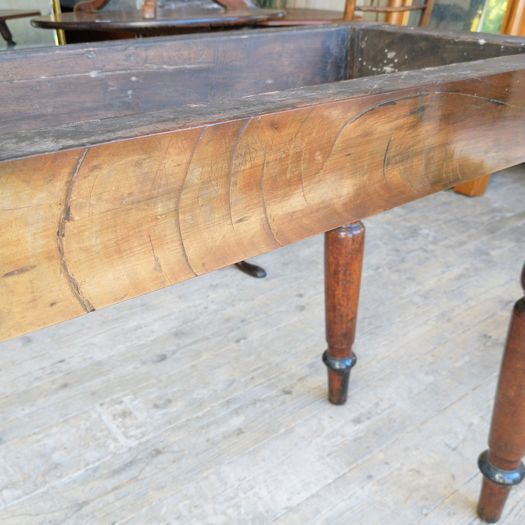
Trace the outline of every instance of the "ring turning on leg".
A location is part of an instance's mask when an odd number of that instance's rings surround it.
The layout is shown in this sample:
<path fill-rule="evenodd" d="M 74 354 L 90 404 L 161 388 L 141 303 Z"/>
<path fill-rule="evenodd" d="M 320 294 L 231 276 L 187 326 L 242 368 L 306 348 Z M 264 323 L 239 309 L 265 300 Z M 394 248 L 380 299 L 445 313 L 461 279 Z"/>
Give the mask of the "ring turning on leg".
<path fill-rule="evenodd" d="M 489 441 L 489 450 L 483 453 L 477 462 L 484 477 L 478 508 L 479 517 L 490 524 L 500 519 L 508 495 L 512 487 L 522 481 L 525 476 L 525 468 L 521 460 L 525 453 L 525 297 L 515 303 L 502 363 L 493 413 Z M 522 284 L 525 294 L 525 266 L 522 273 Z"/>

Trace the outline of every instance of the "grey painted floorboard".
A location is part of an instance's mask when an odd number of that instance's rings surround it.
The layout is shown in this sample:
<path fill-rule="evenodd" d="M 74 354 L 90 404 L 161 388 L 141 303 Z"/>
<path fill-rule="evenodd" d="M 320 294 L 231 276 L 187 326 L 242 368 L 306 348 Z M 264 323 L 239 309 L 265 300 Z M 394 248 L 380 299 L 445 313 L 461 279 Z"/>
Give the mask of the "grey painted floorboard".
<path fill-rule="evenodd" d="M 477 525 L 474 511 L 480 480 L 475 463 L 485 446 L 498 367 L 512 305 L 520 294 L 518 277 L 525 253 L 525 167 L 518 167 L 493 177 L 486 196 L 472 200 L 447 191 L 366 220 L 367 240 L 356 350 L 360 360 L 354 372 L 347 406 L 333 407 L 326 402 L 325 370 L 319 358 L 325 347 L 323 329 L 322 237 L 316 237 L 257 258 L 270 274 L 265 281 L 251 280 L 232 267 L 107 309 L 0 344 L 0 517 L 1 525 L 116 524 L 244 524 Z M 525 486 L 514 490 L 502 525 L 525 524 Z"/>

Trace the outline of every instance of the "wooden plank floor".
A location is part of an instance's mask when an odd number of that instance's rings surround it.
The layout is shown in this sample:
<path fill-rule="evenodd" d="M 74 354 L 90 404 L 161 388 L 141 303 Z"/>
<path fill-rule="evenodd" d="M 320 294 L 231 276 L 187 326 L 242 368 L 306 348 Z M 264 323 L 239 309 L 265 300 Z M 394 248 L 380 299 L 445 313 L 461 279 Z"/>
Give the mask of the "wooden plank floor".
<path fill-rule="evenodd" d="M 475 460 L 485 446 L 498 366 L 512 304 L 520 295 L 518 276 L 525 253 L 525 167 L 519 167 L 493 177 L 486 196 L 472 200 L 447 191 L 366 221 L 368 232 L 357 346 L 359 361 L 353 373 L 349 403 L 344 407 L 331 407 L 326 400 L 325 370 L 319 358 L 325 347 L 323 331 L 322 237 L 316 237 L 258 258 L 269 271 L 268 280 L 255 281 L 230 268 L 0 345 L 0 524 L 16 524 L 246 524 L 475 525 L 474 509 L 480 482 Z M 515 489 L 502 525 L 525 523 L 525 489 Z"/>

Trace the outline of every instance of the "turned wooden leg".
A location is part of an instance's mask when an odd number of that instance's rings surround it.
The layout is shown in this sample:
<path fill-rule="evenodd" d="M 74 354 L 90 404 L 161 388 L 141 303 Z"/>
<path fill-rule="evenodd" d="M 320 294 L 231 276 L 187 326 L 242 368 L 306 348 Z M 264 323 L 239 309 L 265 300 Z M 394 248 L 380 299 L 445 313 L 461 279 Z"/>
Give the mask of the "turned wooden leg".
<path fill-rule="evenodd" d="M 360 222 L 356 222 L 325 233 L 325 297 L 326 319 L 326 336 L 328 348 L 323 355 L 323 360 L 328 369 L 329 401 L 334 404 L 341 405 L 346 402 L 349 379 L 351 368 L 356 364 L 356 357 L 352 351 L 352 347 L 354 340 L 358 306 L 365 233 L 364 225 Z"/>
<path fill-rule="evenodd" d="M 489 441 L 489 450 L 483 453 L 478 460 L 478 465 L 484 477 L 478 509 L 479 517 L 490 524 L 498 521 L 501 515 L 508 495 L 512 487 L 522 481 L 525 475 L 525 468 L 521 460 L 525 453 L 525 297 L 515 303 L 502 363 L 493 413 Z M 522 273 L 522 285 L 525 294 L 525 266 Z"/>

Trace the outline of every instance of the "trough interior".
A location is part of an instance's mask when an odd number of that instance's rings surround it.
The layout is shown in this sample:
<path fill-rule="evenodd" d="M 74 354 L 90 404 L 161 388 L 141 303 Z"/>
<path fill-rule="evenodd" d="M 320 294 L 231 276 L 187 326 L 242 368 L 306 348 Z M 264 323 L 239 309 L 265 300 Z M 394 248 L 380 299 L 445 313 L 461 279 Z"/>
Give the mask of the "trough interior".
<path fill-rule="evenodd" d="M 237 102 L 246 110 L 246 101 L 258 102 L 266 99 L 268 108 L 273 100 L 286 105 L 284 92 L 302 87 L 327 86 L 345 80 L 510 55 L 525 52 L 523 40 L 492 35 L 443 33 L 395 26 L 343 23 L 317 27 L 257 29 L 177 37 L 167 37 L 20 50 L 0 54 L 0 69 L 4 72 L 0 81 L 0 144 L 3 150 L 0 160 L 74 146 L 69 127 L 83 127 L 84 132 L 77 134 L 78 140 L 92 145 L 103 136 L 123 137 L 124 128 L 134 127 L 145 121 L 158 122 L 166 115 L 176 116 L 181 124 L 197 119 L 205 123 L 207 115 L 220 116 L 222 106 L 226 101 L 231 114 Z M 99 134 L 99 128 L 107 130 L 107 135 Z M 110 125 L 107 120 L 123 119 Z"/>

